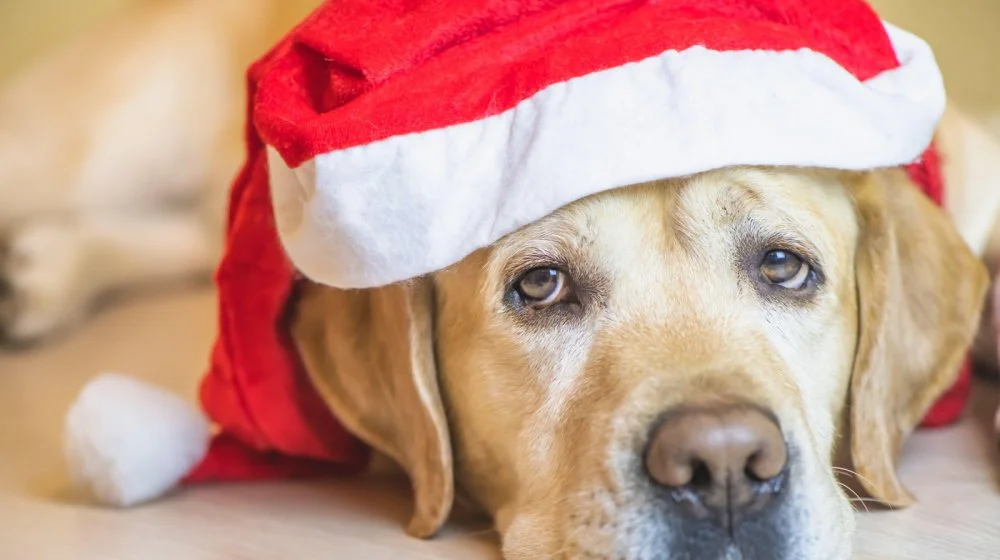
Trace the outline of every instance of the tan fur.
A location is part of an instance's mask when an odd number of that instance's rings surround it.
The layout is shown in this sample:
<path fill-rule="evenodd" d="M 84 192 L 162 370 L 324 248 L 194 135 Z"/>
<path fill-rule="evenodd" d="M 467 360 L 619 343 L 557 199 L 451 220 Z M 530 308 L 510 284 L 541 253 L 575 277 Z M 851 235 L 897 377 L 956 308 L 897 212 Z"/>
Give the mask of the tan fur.
<path fill-rule="evenodd" d="M 951 104 L 947 109 L 938 129 L 938 145 L 942 155 L 944 176 L 947 187 L 945 205 L 958 230 L 975 254 L 982 257 L 995 277 L 1000 265 L 1000 142 L 983 126 Z M 986 305 L 974 349 L 976 362 L 987 371 L 1000 372 L 998 340 L 1000 333 L 995 326 L 994 305 Z M 1000 127 L 995 127 L 993 132 L 1000 135 Z"/>
<path fill-rule="evenodd" d="M 931 405 L 954 381 L 975 331 L 989 278 L 947 217 L 915 190 L 902 172 L 883 174 L 884 180 L 858 179 L 853 191 L 864 235 L 857 261 L 861 315 L 861 332 L 852 388 L 851 423 L 864 428 L 852 431 L 851 453 L 862 484 L 871 494 L 890 506 L 907 506 L 914 500 L 902 486 L 895 475 L 895 463 L 904 437 L 914 428 Z"/>
<path fill-rule="evenodd" d="M 988 277 L 943 214 L 898 172 L 850 173 L 736 169 L 605 193 L 577 203 L 434 275 L 434 348 L 454 448 L 457 482 L 470 498 L 495 517 L 507 558 L 648 557 L 653 542 L 670 543 L 673 528 L 657 526 L 648 491 L 634 467 L 651 421 L 670 406 L 737 397 L 773 411 L 802 459 L 795 506 L 807 523 L 789 528 L 797 558 L 846 558 L 852 521 L 848 503 L 836 484 L 831 464 L 841 412 L 851 402 L 849 440 L 862 482 L 875 498 L 897 507 L 911 500 L 894 475 L 899 442 L 954 377 L 962 354 L 972 338 Z M 821 258 L 825 278 L 816 298 L 807 302 L 769 301 L 754 291 L 737 242 L 756 229 L 793 236 Z M 521 317 L 504 303 L 504 291 L 518 271 L 549 262 L 563 262 L 590 291 L 577 316 Z M 387 399 L 383 388 L 357 395 L 357 369 L 333 367 L 311 373 L 329 386 L 352 385 L 351 398 L 334 397 L 332 407 L 362 434 L 396 425 L 394 402 L 410 409 L 412 398 Z M 299 323 L 327 322 L 329 332 L 353 333 L 358 318 L 351 300 L 370 296 L 311 285 L 299 308 Z M 380 338 L 353 335 L 348 345 L 308 335 L 297 338 L 310 366 L 382 353 Z M 402 307 L 379 324 L 364 323 L 361 333 L 391 329 L 408 315 Z M 378 437 L 368 440 L 395 457 L 398 444 L 381 445 Z M 416 442 L 412 422 L 396 436 Z M 402 461 L 407 470 L 419 469 L 411 455 Z M 425 482 L 415 480 L 419 508 Z"/>
<path fill-rule="evenodd" d="M 410 534 L 426 537 L 438 531 L 450 512 L 453 498 L 452 456 L 447 422 L 439 393 L 432 334 L 433 297 L 431 289 L 424 280 L 377 289 L 355 292 L 323 289 L 315 285 L 306 285 L 298 303 L 292 333 L 312 382 L 337 416 L 352 431 L 405 467 L 414 485 L 416 510 L 409 527 Z"/>
<path fill-rule="evenodd" d="M 93 302 L 111 291 L 207 276 L 219 256 L 227 188 L 242 161 L 245 112 L 245 68 L 316 5 L 313 0 L 158 0 L 140 4 L 106 26 L 61 47 L 0 88 L 0 278 L 5 288 L 0 299 L 0 336 L 16 342 L 35 340 L 57 332 L 85 317 Z"/>

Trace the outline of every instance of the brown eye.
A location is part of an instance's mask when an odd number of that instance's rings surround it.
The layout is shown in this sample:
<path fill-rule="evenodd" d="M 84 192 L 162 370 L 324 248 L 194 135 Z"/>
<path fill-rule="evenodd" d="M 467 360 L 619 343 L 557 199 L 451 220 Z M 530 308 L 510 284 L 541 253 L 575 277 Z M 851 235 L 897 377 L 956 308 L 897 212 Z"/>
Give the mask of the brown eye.
<path fill-rule="evenodd" d="M 567 293 L 566 284 L 566 275 L 560 270 L 553 268 L 538 268 L 529 271 L 520 278 L 517 285 L 517 291 L 525 303 L 533 307 L 545 307 L 562 301 Z"/>
<path fill-rule="evenodd" d="M 782 250 L 772 250 L 765 254 L 759 269 L 763 277 L 768 283 L 791 289 L 800 289 L 805 286 L 810 276 L 811 269 L 801 258 L 793 253 Z"/>

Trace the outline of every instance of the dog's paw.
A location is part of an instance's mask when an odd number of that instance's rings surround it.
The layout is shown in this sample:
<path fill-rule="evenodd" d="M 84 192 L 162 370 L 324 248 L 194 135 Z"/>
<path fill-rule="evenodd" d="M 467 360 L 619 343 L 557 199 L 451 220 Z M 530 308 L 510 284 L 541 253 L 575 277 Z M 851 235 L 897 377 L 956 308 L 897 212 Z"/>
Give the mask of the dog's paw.
<path fill-rule="evenodd" d="M 90 283 L 83 270 L 86 246 L 78 231 L 71 223 L 53 222 L 38 223 L 30 222 L 16 228 L 0 239 L 0 341 L 15 345 L 29 343 L 58 331 L 78 320 L 84 313 L 89 302 L 87 287 Z"/>

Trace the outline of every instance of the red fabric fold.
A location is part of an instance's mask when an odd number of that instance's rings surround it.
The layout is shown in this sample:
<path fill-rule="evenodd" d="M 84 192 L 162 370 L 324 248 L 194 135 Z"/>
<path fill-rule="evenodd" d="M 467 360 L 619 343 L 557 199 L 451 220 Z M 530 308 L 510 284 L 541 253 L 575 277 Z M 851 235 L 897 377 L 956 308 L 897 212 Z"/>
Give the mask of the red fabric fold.
<path fill-rule="evenodd" d="M 653 2 L 634 0 L 465 0 L 403 1 L 338 0 L 324 4 L 271 53 L 271 71 L 261 74 L 254 102 L 255 119 L 262 138 L 277 149 L 292 168 L 317 155 L 392 137 L 474 121 L 501 113 L 552 84 L 648 58 L 670 50 L 682 51 L 697 46 L 719 51 L 754 50 L 790 51 L 806 49 L 825 54 L 861 82 L 900 65 L 882 22 L 867 3 L 857 0 L 668 0 Z"/>
<path fill-rule="evenodd" d="M 210 480 L 269 478 L 282 474 L 293 475 L 356 471 L 366 466 L 370 450 L 337 421 L 309 381 L 287 331 L 289 304 L 294 300 L 296 273 L 283 252 L 274 224 L 263 144 L 251 125 L 247 134 L 248 160 L 232 188 L 226 249 L 216 275 L 219 301 L 219 334 L 213 349 L 210 368 L 201 385 L 201 406 L 223 435 L 215 438 L 206 457 L 185 481 L 189 483 Z M 255 70 L 266 64 L 266 59 L 251 71 L 251 96 Z M 322 462 L 327 468 L 316 468 L 316 462 Z"/>

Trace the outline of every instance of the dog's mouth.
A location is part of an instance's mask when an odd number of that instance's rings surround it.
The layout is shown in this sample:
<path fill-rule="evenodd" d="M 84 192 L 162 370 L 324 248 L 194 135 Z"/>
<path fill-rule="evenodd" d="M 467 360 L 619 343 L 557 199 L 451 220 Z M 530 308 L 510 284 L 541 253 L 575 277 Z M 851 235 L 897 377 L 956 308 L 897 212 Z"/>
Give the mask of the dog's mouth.
<path fill-rule="evenodd" d="M 759 511 L 752 515 L 733 513 L 724 518 L 715 517 L 699 518 L 679 514 L 677 509 L 663 508 L 661 504 L 643 507 L 647 513 L 639 516 L 623 515 L 611 530 L 617 534 L 605 540 L 596 535 L 608 527 L 588 525 L 574 528 L 573 541 L 563 556 L 566 560 L 584 558 L 615 560 L 797 560 L 808 557 L 818 560 L 830 560 L 844 556 L 831 550 L 829 556 L 813 556 L 804 552 L 802 540 L 814 528 L 805 526 L 808 515 L 785 494 L 778 494 Z"/>
<path fill-rule="evenodd" d="M 787 467 L 775 477 L 762 481 L 747 489 L 737 489 L 732 482 L 718 487 L 691 488 L 668 490 L 662 501 L 669 504 L 683 521 L 685 527 L 694 529 L 698 533 L 717 532 L 720 539 L 736 540 L 755 535 L 754 528 L 760 526 L 762 520 L 768 520 L 780 514 L 786 498 L 785 489 L 789 476 Z"/>
<path fill-rule="evenodd" d="M 789 495 L 793 490 L 790 469 L 786 468 L 777 476 L 754 488 L 749 496 L 739 497 L 739 491 L 731 486 L 723 489 L 726 494 L 723 502 L 715 502 L 718 496 L 701 494 L 689 491 L 670 491 L 656 497 L 655 507 L 662 510 L 655 523 L 662 527 L 665 542 L 655 550 L 636 556 L 643 559 L 738 560 L 762 559 L 775 560 L 790 559 L 795 556 L 789 553 L 792 537 L 790 533 L 796 525 L 794 507 Z"/>
<path fill-rule="evenodd" d="M 779 493 L 768 500 L 761 510 L 753 513 L 738 512 L 730 510 L 724 518 L 696 519 L 686 519 L 680 523 L 680 537 L 678 545 L 664 558 L 717 559 L 768 559 L 779 560 L 789 558 L 790 524 L 789 508 L 784 507 L 787 500 L 785 493 Z"/>

